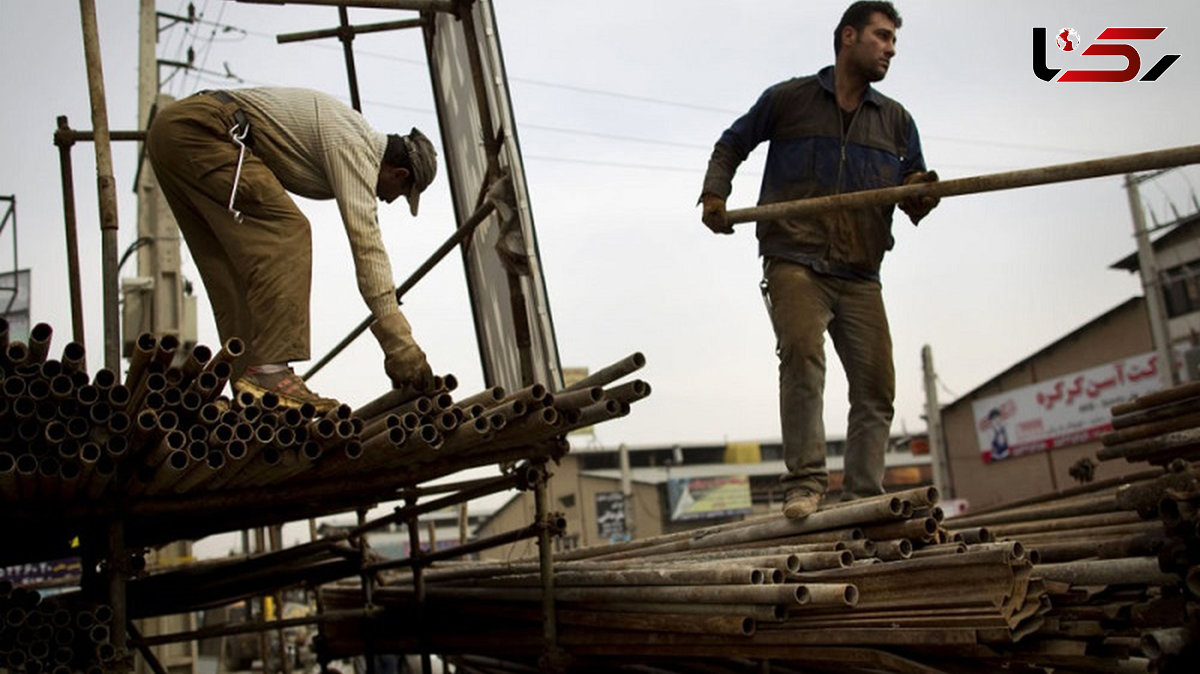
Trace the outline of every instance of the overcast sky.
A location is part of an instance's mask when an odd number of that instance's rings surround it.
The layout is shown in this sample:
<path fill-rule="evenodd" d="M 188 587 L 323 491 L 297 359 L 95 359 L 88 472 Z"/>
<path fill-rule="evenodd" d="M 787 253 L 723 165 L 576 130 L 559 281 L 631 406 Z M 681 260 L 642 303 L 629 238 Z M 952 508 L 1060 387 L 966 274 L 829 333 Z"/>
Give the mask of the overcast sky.
<path fill-rule="evenodd" d="M 774 338 L 757 289 L 761 270 L 751 227 L 729 237 L 716 237 L 701 225 L 695 205 L 712 142 L 769 85 L 832 63 L 832 31 L 847 2 L 663 0 L 631 1 L 498 0 L 495 8 L 562 364 L 595 369 L 641 350 L 654 393 L 626 418 L 598 426 L 596 442 L 606 447 L 779 439 Z M 904 20 L 890 73 L 878 88 L 910 109 L 920 128 L 928 164 L 947 179 L 1200 143 L 1200 52 L 1192 35 L 1200 26 L 1200 3 L 1184 0 L 1143 3 L 1089 0 L 985 3 L 915 0 L 897 3 Z M 1136 277 L 1107 267 L 1134 250 L 1130 212 L 1121 177 L 946 199 L 917 229 L 900 216 L 895 223 L 896 246 L 883 264 L 884 293 L 894 334 L 897 386 L 895 432 L 924 430 L 921 347 L 932 345 L 944 404 L 1140 291 Z M 92 128 L 77 3 L 0 0 L 0 135 L 0 194 L 17 196 L 20 267 L 33 269 L 33 320 L 54 324 L 61 344 L 70 332 L 59 164 L 52 138 L 56 115 L 68 115 L 73 128 Z M 271 85 L 312 87 L 349 100 L 340 45 L 334 41 L 278 45 L 276 34 L 336 26 L 336 9 L 298 5 L 264 6 L 217 0 L 195 0 L 202 24 L 163 27 L 158 58 L 182 62 L 191 47 L 196 71 L 162 68 L 163 91 L 180 97 L 202 88 Z M 354 42 L 365 116 L 379 130 L 403 132 L 413 125 L 439 139 L 421 33 L 413 30 L 361 36 Z M 1031 71 L 1031 31 L 1074 28 L 1086 46 L 1106 27 L 1166 27 L 1158 40 L 1137 42 L 1144 72 L 1166 53 L 1182 55 L 1155 83 L 1043 83 Z M 459 257 L 453 255 L 407 296 L 405 310 L 435 370 L 458 375 L 463 396 L 483 386 Z M 301 201 L 314 229 L 313 356 L 320 357 L 368 313 L 355 288 L 347 241 L 332 204 Z M 97 2 L 111 129 L 136 128 L 137 2 Z M 425 259 L 455 226 L 444 174 L 425 193 L 417 220 L 399 205 L 381 207 L 381 226 L 399 281 Z M 73 150 L 91 367 L 102 364 L 99 234 L 92 145 L 80 144 Z M 387 389 L 377 345 L 366 335 L 310 384 L 323 393 L 359 405 Z M 1192 166 L 1143 185 L 1143 198 L 1160 223 L 1191 210 L 1200 172 Z M 136 238 L 132 187 L 137 156 L 131 143 L 114 147 L 122 251 Z M 830 348 L 825 424 L 831 437 L 845 434 L 846 382 Z M 729 207 L 754 206 L 766 146 L 741 167 Z M 1045 54 L 1050 67 L 1121 69 L 1122 59 L 1060 52 L 1050 43 Z M 200 292 L 200 342 L 219 342 L 194 266 L 186 259 L 185 272 Z M 411 17 L 413 13 L 350 9 L 353 24 Z M 11 230 L 0 236 L 0 268 L 11 268 Z M 159 0 L 158 11 L 186 15 L 187 1 Z"/>

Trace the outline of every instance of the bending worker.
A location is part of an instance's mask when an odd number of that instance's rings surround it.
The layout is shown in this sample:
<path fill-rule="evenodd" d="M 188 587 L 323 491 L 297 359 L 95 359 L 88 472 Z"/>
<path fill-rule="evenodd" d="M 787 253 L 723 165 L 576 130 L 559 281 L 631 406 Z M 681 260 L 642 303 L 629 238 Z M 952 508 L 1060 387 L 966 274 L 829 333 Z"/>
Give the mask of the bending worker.
<path fill-rule="evenodd" d="M 764 269 L 763 289 L 777 341 L 783 450 L 787 472 L 781 479 L 786 491 L 784 515 L 795 520 L 815 512 L 828 488 L 823 403 L 825 370 L 824 333 L 828 331 L 848 377 L 850 402 L 842 494 L 843 500 L 883 493 L 884 455 L 889 438 L 895 388 L 891 338 L 883 303 L 879 273 L 883 254 L 894 245 L 891 228 L 894 206 L 850 208 L 787 219 L 758 222 L 757 233 Z M 791 79 L 773 86 L 719 138 L 711 156 L 702 190 L 702 221 L 715 233 L 733 233 L 724 206 L 735 170 L 758 144 L 770 141 L 759 199 L 760 205 L 937 179 L 935 172 L 927 173 L 914 120 L 900 104 L 876 91 L 870 84 L 884 79 L 894 54 L 900 17 L 890 2 L 856 2 L 847 9 L 834 33 L 835 63 L 813 75 Z M 938 204 L 935 198 L 918 198 L 899 204 L 914 225 Z"/>
<path fill-rule="evenodd" d="M 418 211 L 419 196 L 436 175 L 436 152 L 428 139 L 415 128 L 406 136 L 376 132 L 359 113 L 325 93 L 303 89 L 260 88 L 201 92 L 167 106 L 156 114 L 147 136 L 148 156 L 209 294 L 221 341 L 238 336 L 246 342 L 245 370 L 233 376 L 234 392 L 276 393 L 284 405 L 297 407 L 307 402 L 323 411 L 336 407 L 339 401 L 314 394 L 289 364 L 310 357 L 311 228 L 287 191 L 312 199 L 336 199 L 351 247 L 359 289 L 375 320 L 370 326 L 385 354 L 384 368 L 395 386 L 427 387 L 433 378 L 430 367 L 395 299 L 391 266 L 379 230 L 376 199 L 390 203 L 403 194 L 414 217 Z"/>

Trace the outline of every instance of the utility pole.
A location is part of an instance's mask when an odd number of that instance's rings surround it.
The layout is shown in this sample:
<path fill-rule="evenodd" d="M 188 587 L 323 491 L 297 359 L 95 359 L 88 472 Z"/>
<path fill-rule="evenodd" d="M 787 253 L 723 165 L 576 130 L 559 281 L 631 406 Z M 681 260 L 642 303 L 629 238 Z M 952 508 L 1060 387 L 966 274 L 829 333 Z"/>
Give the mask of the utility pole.
<path fill-rule="evenodd" d="M 125 312 L 123 342 L 131 345 L 141 332 L 151 332 L 156 335 L 173 334 L 183 341 L 195 341 L 194 327 L 190 334 L 184 331 L 184 305 L 180 259 L 180 235 L 176 224 L 165 201 L 141 143 L 139 147 L 139 160 L 145 163 L 137 173 L 137 236 L 146 243 L 139 246 L 137 255 L 138 279 L 124 279 Z M 138 126 L 145 130 L 159 93 L 157 54 L 158 18 L 155 0 L 139 0 L 139 41 Z M 154 654 L 169 674 L 194 674 L 197 670 L 197 641 L 153 647 Z M 177 616 L 165 616 L 142 620 L 142 633 L 150 635 L 195 629 L 191 613 Z M 161 563 L 178 563 L 192 560 L 193 549 L 191 541 L 178 541 L 153 552 Z M 141 301 L 129 301 L 135 296 Z"/>
<path fill-rule="evenodd" d="M 929 441 L 929 449 L 932 461 L 932 474 L 934 486 L 944 500 L 953 497 L 953 486 L 948 467 L 948 459 L 946 455 L 936 385 L 936 373 L 934 369 L 931 349 L 930 345 L 924 345 L 921 352 L 926 400 L 926 418 Z"/>
<path fill-rule="evenodd" d="M 1175 366 L 1171 346 L 1169 330 L 1155 254 L 1146 227 L 1143 207 L 1139 186 L 1143 179 L 1134 174 L 1130 173 L 1125 176 L 1125 185 L 1131 210 L 1137 247 L 1139 273 L 1142 281 L 1149 321 L 1163 387 L 1168 388 L 1179 384 L 1179 376 Z"/>
<path fill-rule="evenodd" d="M 177 335 L 184 344 L 195 341 L 194 320 L 185 305 L 180 259 L 181 253 L 179 230 L 162 194 L 153 171 L 145 158 L 144 148 L 139 148 L 139 159 L 143 162 L 136 187 L 138 208 L 137 229 L 140 244 L 137 253 L 138 279 L 126 279 L 126 328 L 123 340 L 129 345 L 142 332 Z M 158 17 L 155 0 L 140 0 L 139 23 L 139 69 L 138 114 L 139 126 L 146 128 L 152 111 L 157 104 L 164 104 L 171 99 L 160 99 L 157 55 Z M 189 302 L 190 311 L 194 313 L 194 305 Z M 135 293 L 139 301 L 130 301 Z"/>

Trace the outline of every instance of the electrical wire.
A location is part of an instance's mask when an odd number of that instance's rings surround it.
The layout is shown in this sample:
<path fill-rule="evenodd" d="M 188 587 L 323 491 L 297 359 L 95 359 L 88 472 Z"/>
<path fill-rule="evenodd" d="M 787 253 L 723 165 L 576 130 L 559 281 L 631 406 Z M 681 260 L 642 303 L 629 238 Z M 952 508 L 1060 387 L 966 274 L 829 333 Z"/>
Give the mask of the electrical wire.
<path fill-rule="evenodd" d="M 958 394 L 949 388 L 941 378 L 940 376 L 935 373 L 934 377 L 940 389 L 945 393 L 949 395 L 953 399 L 957 400 L 960 396 Z"/>
<path fill-rule="evenodd" d="M 118 263 L 117 271 L 119 272 L 126 262 L 132 255 L 135 252 L 141 248 L 154 243 L 154 238 L 144 236 L 137 239 L 125 249 Z"/>

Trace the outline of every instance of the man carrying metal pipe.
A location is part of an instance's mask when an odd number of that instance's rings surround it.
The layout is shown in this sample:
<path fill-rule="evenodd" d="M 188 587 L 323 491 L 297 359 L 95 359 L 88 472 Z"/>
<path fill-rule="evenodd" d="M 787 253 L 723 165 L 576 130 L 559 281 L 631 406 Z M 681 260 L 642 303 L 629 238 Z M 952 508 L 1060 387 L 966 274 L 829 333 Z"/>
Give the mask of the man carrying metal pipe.
<path fill-rule="evenodd" d="M 894 205 L 846 209 L 757 223 L 758 249 L 764 261 L 763 291 L 776 337 L 780 368 L 780 410 L 786 474 L 780 479 L 786 488 L 785 515 L 795 520 L 815 512 L 828 487 L 823 419 L 824 333 L 828 331 L 848 377 L 850 405 L 842 498 L 850 499 L 883 493 L 884 454 L 893 416 L 894 376 L 891 339 L 882 297 L 879 269 L 884 253 L 894 245 L 891 230 Z M 891 2 L 861 2 L 849 6 L 834 32 L 835 63 L 808 77 L 795 78 L 773 86 L 719 138 L 710 159 L 702 190 L 702 221 L 715 233 L 733 233 L 725 205 L 736 169 L 760 142 L 771 141 L 758 203 L 763 204 L 937 180 L 936 172 L 926 170 L 915 122 L 899 103 L 882 95 L 870 85 L 883 79 L 896 52 L 896 32 L 902 20 Z M 915 225 L 938 204 L 935 197 L 916 197 L 898 204 Z"/>
<path fill-rule="evenodd" d="M 373 129 L 359 113 L 325 93 L 303 89 L 260 88 L 201 92 L 167 106 L 157 114 L 147 134 L 147 154 L 208 290 L 221 341 L 240 336 L 247 344 L 243 371 L 233 373 L 233 392 L 274 393 L 290 408 L 311 402 L 321 412 L 337 407 L 338 401 L 316 395 L 292 369 L 289 362 L 309 359 L 309 304 L 311 285 L 311 227 L 287 191 L 312 199 L 336 199 L 351 246 L 359 289 L 375 320 L 370 326 L 385 354 L 384 368 L 395 386 L 427 387 L 432 379 L 430 367 L 396 301 L 390 263 L 379 230 L 376 199 L 390 203 L 403 194 L 415 217 L 420 195 L 436 176 L 436 152 L 429 140 L 415 128 L 407 135 L 386 135 Z"/>

